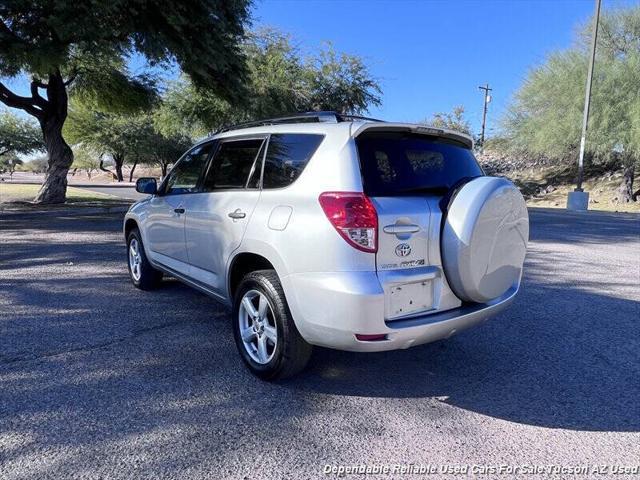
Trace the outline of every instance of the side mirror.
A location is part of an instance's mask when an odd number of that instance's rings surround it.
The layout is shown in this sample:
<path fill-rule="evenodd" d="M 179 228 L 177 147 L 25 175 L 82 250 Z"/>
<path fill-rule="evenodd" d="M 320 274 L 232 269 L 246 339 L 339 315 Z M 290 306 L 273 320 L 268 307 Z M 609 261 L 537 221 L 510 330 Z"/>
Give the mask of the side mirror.
<path fill-rule="evenodd" d="M 149 177 L 141 177 L 136 182 L 136 191 L 139 193 L 152 195 L 157 193 L 157 183 L 155 178 Z"/>

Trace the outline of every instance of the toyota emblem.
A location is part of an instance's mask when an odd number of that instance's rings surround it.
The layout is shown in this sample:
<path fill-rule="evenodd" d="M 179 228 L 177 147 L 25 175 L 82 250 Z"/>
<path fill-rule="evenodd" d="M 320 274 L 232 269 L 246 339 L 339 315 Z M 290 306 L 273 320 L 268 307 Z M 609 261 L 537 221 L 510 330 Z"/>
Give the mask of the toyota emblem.
<path fill-rule="evenodd" d="M 396 246 L 395 251 L 396 255 L 400 257 L 405 257 L 411 254 L 411 247 L 408 243 L 403 243 Z"/>

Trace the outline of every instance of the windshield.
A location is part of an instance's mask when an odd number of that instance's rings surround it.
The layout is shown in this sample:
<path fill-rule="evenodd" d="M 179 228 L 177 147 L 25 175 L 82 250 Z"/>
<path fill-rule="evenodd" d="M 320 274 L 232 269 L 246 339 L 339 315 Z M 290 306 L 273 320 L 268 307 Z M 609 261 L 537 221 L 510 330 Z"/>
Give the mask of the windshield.
<path fill-rule="evenodd" d="M 393 196 L 432 193 L 442 195 L 463 178 L 472 178 L 484 175 L 471 150 L 451 140 L 404 133 L 373 133 L 360 135 L 356 140 L 362 172 L 365 193 L 370 196 Z"/>

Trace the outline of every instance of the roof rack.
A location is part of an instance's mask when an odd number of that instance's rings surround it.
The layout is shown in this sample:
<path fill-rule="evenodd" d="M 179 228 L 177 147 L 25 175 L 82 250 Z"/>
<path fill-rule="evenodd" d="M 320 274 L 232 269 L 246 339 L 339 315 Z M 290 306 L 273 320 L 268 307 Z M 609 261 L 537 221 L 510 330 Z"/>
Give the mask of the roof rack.
<path fill-rule="evenodd" d="M 346 114 L 342 114 L 332 111 L 317 111 L 311 112 L 296 113 L 280 117 L 265 119 L 225 126 L 214 133 L 219 133 L 232 130 L 269 125 L 296 123 L 305 123 L 322 122 L 333 123 L 346 122 L 360 120 L 378 122 L 382 122 L 382 120 L 356 115 Z"/>

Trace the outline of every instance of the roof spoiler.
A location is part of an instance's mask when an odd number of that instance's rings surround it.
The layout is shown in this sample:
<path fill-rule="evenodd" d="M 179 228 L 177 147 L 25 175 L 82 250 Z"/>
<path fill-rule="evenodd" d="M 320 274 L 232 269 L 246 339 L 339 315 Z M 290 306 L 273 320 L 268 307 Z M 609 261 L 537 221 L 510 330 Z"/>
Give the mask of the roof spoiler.
<path fill-rule="evenodd" d="M 377 131 L 381 132 L 385 131 L 390 132 L 394 131 L 403 132 L 407 132 L 450 139 L 462 144 L 467 148 L 472 149 L 474 144 L 472 137 L 466 134 L 447 129 L 438 128 L 426 125 L 411 124 L 405 123 L 364 123 L 351 134 L 356 137 L 365 132 Z"/>

